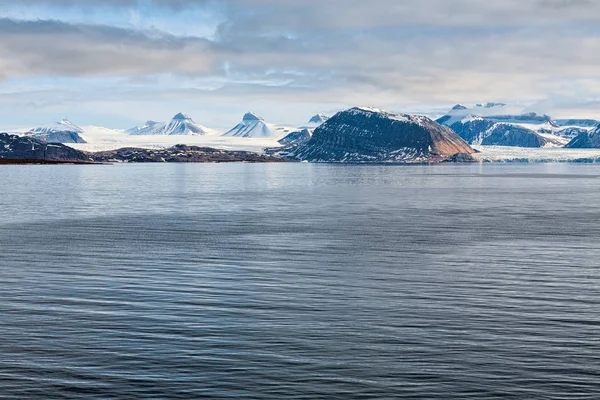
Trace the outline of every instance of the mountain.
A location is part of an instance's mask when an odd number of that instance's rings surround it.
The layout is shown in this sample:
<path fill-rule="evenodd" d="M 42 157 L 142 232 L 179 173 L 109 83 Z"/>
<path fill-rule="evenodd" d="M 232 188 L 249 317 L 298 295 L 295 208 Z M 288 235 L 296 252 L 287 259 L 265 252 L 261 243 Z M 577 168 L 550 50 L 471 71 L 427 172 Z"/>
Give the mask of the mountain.
<path fill-rule="evenodd" d="M 237 125 L 229 131 L 222 135 L 226 137 L 262 138 L 280 137 L 262 118 L 251 112 L 244 115 L 242 122 Z"/>
<path fill-rule="evenodd" d="M 308 123 L 311 124 L 319 124 L 319 125 L 325 122 L 329 119 L 329 117 L 323 114 L 317 114 L 310 119 Z"/>
<path fill-rule="evenodd" d="M 438 162 L 450 159 L 458 154 L 466 154 L 465 160 L 472 160 L 470 156 L 475 151 L 450 129 L 439 124 L 426 117 L 396 114 L 372 108 L 363 108 L 357 107 L 338 113 L 315 130 L 310 141 L 297 147 L 281 152 L 287 157 L 298 160 L 318 162 L 397 162 L 404 163 L 427 162 Z"/>
<path fill-rule="evenodd" d="M 574 133 L 563 128 L 549 116 L 534 113 L 518 114 L 511 114 L 505 103 L 489 103 L 485 105 L 480 104 L 470 108 L 460 105 L 456 105 L 444 116 L 438 119 L 438 123 L 448 126 L 468 143 L 475 145 L 530 147 L 562 146 L 569 140 L 562 137 Z"/>
<path fill-rule="evenodd" d="M 442 117 L 436 121 L 450 127 L 454 123 L 462 120 L 467 117 L 481 117 L 494 122 L 512 123 L 523 124 L 540 125 L 547 124 L 554 128 L 558 128 L 560 126 L 547 115 L 541 115 L 534 113 L 519 113 L 517 108 L 512 108 L 503 103 L 489 103 L 485 104 L 478 104 L 473 107 L 468 107 L 459 104 L 455 106 Z"/>
<path fill-rule="evenodd" d="M 564 148 L 580 149 L 587 148 L 600 148 L 600 126 L 590 131 L 582 132 L 570 142 Z"/>
<path fill-rule="evenodd" d="M 486 132 L 496 123 L 478 116 L 471 115 L 455 122 L 451 125 L 449 127 L 469 144 L 481 144 L 486 135 Z"/>
<path fill-rule="evenodd" d="M 152 121 L 148 121 L 143 127 L 129 129 L 126 132 L 131 135 L 205 135 L 209 130 L 205 127 L 194 122 L 192 118 L 185 114 L 180 113 L 176 115 L 169 121 L 161 123 Z"/>
<path fill-rule="evenodd" d="M 296 145 L 301 145 L 306 143 L 311 140 L 312 134 L 312 130 L 308 129 L 302 129 L 302 130 L 290 133 L 282 139 L 277 142 L 285 146 Z"/>
<path fill-rule="evenodd" d="M 502 123 L 495 122 L 486 118 L 475 116 L 468 116 L 460 121 L 455 122 L 449 127 L 470 145 L 501 146 L 528 147 L 544 147 L 548 145 L 562 146 L 565 143 L 560 141 L 560 138 L 542 134 L 516 124 Z"/>
<path fill-rule="evenodd" d="M 569 127 L 590 128 L 595 128 L 600 125 L 600 121 L 592 119 L 559 119 L 555 121 L 560 127 Z"/>
<path fill-rule="evenodd" d="M 488 146 L 509 146 L 535 148 L 545 147 L 549 143 L 548 140 L 541 135 L 529 129 L 515 125 L 498 123 L 493 123 L 492 127 L 485 132 L 481 144 Z"/>
<path fill-rule="evenodd" d="M 84 133 L 83 129 L 73 124 L 68 119 L 64 119 L 59 122 L 52 123 L 29 130 L 26 135 L 45 142 L 52 143 L 86 143 L 86 141 L 79 135 Z"/>
<path fill-rule="evenodd" d="M 140 135 L 139 131 L 140 132 L 143 132 L 141 131 L 147 132 L 151 130 L 151 128 L 155 127 L 157 125 L 161 123 L 159 122 L 150 120 L 146 122 L 144 126 L 139 127 L 135 127 L 127 130 L 124 132 L 130 135 Z"/>
<path fill-rule="evenodd" d="M 49 143 L 34 138 L 30 136 L 22 136 L 12 135 L 5 133 L 0 133 L 0 160 L 8 160 L 26 162 L 76 162 L 74 163 L 90 162 L 89 155 L 62 144 L 54 143 Z"/>
<path fill-rule="evenodd" d="M 586 134 L 590 132 L 590 131 L 594 129 L 587 128 L 575 127 L 567 127 L 569 128 L 565 128 L 558 131 L 557 134 L 558 135 L 565 138 L 574 138 L 582 134 Z"/>

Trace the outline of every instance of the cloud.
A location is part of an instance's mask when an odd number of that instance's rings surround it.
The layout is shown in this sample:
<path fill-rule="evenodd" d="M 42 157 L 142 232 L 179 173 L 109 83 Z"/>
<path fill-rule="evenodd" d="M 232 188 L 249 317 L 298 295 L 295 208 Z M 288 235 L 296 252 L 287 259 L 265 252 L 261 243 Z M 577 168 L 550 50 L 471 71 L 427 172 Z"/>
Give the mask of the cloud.
<path fill-rule="evenodd" d="M 400 107 L 417 107 L 458 102 L 504 101 L 539 102 L 554 96 L 565 98 L 592 98 L 600 96 L 600 27 L 600 2 L 581 0 L 506 0 L 500 2 L 483 2 L 479 0 L 330 0 L 326 2 L 314 0 L 168 0 L 28 0 L 17 2 L 0 0 L 0 10 L 5 10 L 5 18 L 0 19 L 0 78 L 6 81 L 62 77 L 75 86 L 78 79 L 103 77 L 105 85 L 123 97 L 147 96 L 155 101 L 171 101 L 176 97 L 189 101 L 209 99 L 231 103 L 247 101 L 342 103 Z M 134 24 L 110 23 L 114 13 L 103 14 L 91 23 L 81 23 L 87 13 L 107 9 L 132 12 L 145 11 L 161 29 Z M 180 34 L 181 26 L 195 24 L 189 18 L 191 10 L 217 22 L 213 35 Z M 34 6 L 48 13 L 38 15 L 41 20 L 25 20 L 19 8 Z M 172 87 L 155 83 L 155 77 L 172 76 Z M 100 95 L 108 98 L 109 89 Z"/>
<path fill-rule="evenodd" d="M 0 19 L 0 74 L 9 78 L 18 78 L 43 75 L 54 76 L 79 76 L 119 74 L 151 74 L 158 73 L 207 74 L 213 69 L 216 50 L 212 42 L 200 38 L 178 37 L 162 33 L 141 32 L 105 26 L 74 25 L 56 21 L 15 21 L 7 19 Z"/>

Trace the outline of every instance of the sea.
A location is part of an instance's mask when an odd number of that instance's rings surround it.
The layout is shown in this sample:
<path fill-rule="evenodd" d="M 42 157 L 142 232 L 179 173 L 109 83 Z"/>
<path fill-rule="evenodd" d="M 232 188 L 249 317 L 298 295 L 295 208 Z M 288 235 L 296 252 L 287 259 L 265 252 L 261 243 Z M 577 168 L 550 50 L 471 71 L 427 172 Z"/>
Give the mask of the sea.
<path fill-rule="evenodd" d="M 0 166 L 0 399 L 600 399 L 600 166 L 575 164 L 492 164 L 424 166 L 285 164 L 142 164 L 75 166 Z"/>

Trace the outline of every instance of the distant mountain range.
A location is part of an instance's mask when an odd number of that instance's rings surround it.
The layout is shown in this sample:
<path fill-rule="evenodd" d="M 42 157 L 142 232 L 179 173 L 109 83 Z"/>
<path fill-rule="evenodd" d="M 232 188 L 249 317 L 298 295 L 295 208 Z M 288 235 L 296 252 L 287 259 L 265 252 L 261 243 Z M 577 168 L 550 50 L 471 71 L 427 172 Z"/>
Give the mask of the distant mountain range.
<path fill-rule="evenodd" d="M 357 107 L 337 114 L 331 118 L 323 114 L 317 114 L 310 118 L 306 125 L 296 128 L 273 125 L 251 111 L 244 115 L 241 122 L 220 137 L 268 139 L 278 140 L 284 153 L 291 154 L 293 149 L 295 159 L 307 158 L 311 154 L 317 159 L 317 155 L 334 160 L 343 153 L 344 160 L 364 161 L 370 158 L 374 160 L 435 159 L 421 148 L 411 147 L 408 136 L 401 140 L 408 141 L 405 153 L 392 154 L 395 150 L 383 150 L 375 139 L 380 135 L 393 142 L 409 131 L 418 137 L 423 132 L 413 128 L 417 125 L 439 133 L 440 127 L 433 128 L 428 118 L 403 114 L 396 114 L 364 107 Z M 458 104 L 435 122 L 448 128 L 471 146 L 504 146 L 530 148 L 555 147 L 580 148 L 600 148 L 599 121 L 592 119 L 554 119 L 549 116 L 532 113 L 521 113 L 503 103 L 491 102 L 470 107 Z M 114 148 L 116 143 L 145 145 L 146 141 L 153 146 L 164 147 L 179 143 L 208 143 L 202 140 L 181 141 L 141 139 L 126 139 L 127 136 L 219 136 L 218 132 L 197 123 L 188 115 L 179 112 L 171 120 L 164 122 L 148 121 L 143 125 L 123 131 L 105 129 L 100 127 L 80 127 L 66 119 L 56 122 L 20 131 L 19 135 L 49 143 L 73 144 L 75 148 L 99 150 Z M 369 142 L 363 136 L 355 137 L 354 129 L 342 124 L 332 129 L 341 117 L 358 125 L 371 135 L 373 142 Z M 379 121 L 380 125 L 370 126 L 363 122 L 359 123 L 355 121 L 358 116 L 366 113 L 374 121 Z M 345 151 L 339 154 L 331 148 L 332 144 L 324 138 L 335 137 L 336 145 Z M 387 125 L 390 120 L 395 121 L 395 126 L 408 125 L 412 130 L 405 127 L 401 130 L 391 129 Z M 337 134 L 323 135 L 324 130 L 338 129 Z M 307 150 L 320 141 L 320 151 L 317 147 Z M 254 146 L 237 145 L 243 148 L 254 148 Z M 88 146 L 85 140 L 91 140 L 93 144 Z M 448 155 L 442 152 L 440 159 Z"/>
<path fill-rule="evenodd" d="M 475 145 L 527 147 L 561 147 L 567 144 L 569 140 L 578 135 L 587 132 L 600 123 L 594 120 L 553 120 L 549 115 L 540 115 L 535 113 L 517 114 L 508 114 L 504 103 L 488 103 L 486 106 L 478 105 L 473 108 L 457 105 L 450 110 L 446 115 L 438 119 L 438 123 L 448 126 L 470 144 Z"/>

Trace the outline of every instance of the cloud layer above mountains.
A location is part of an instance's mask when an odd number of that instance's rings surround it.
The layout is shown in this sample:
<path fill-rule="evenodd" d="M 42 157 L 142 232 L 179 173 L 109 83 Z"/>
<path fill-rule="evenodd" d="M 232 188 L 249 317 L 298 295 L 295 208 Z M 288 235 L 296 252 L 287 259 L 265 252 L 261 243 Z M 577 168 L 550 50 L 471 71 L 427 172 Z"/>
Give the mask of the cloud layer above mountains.
<path fill-rule="evenodd" d="M 117 121 L 142 117 L 141 111 L 165 112 L 202 110 L 208 118 L 238 118 L 242 110 L 252 107 L 274 119 L 287 120 L 300 110 L 308 114 L 361 104 L 408 111 L 441 109 L 457 102 L 519 102 L 549 113 L 600 116 L 600 68 L 600 2 L 588 0 L 506 0 L 488 3 L 478 0 L 330 0 L 325 2 L 313 0 L 35 0 L 0 1 L 0 105 L 28 112 L 65 113 L 76 104 L 80 114 L 104 114 Z"/>

